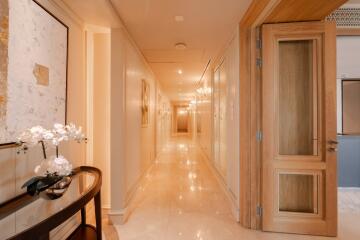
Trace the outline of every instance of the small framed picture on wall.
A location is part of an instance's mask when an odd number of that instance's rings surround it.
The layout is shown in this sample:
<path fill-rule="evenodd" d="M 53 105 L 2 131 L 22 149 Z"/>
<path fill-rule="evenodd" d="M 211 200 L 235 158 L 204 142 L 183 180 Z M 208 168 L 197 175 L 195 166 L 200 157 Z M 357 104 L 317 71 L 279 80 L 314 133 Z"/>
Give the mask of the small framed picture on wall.
<path fill-rule="evenodd" d="M 149 109 L 150 99 L 150 87 L 146 80 L 144 79 L 142 79 L 142 90 L 141 97 L 142 101 L 141 108 L 141 121 L 142 127 L 147 127 L 149 123 L 149 113 L 150 107 Z"/>

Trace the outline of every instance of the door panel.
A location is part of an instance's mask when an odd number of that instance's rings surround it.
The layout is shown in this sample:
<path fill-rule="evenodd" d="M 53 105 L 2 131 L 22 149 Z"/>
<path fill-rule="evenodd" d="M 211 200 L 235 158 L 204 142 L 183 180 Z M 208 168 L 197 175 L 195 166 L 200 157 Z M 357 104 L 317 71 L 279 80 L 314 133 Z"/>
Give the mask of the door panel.
<path fill-rule="evenodd" d="M 336 161 L 336 92 L 335 25 L 331 23 L 315 22 L 302 23 L 270 24 L 262 26 L 263 47 L 262 94 L 263 137 L 262 154 L 263 167 L 262 178 L 263 230 L 269 231 L 334 236 L 337 232 L 337 194 Z"/>
<path fill-rule="evenodd" d="M 314 147 L 316 136 L 313 127 L 317 120 L 313 118 L 313 94 L 316 98 L 316 92 L 313 92 L 313 83 L 317 81 L 312 76 L 313 55 L 313 48 L 316 43 L 314 40 L 290 40 L 286 41 L 279 41 L 278 45 L 279 63 L 279 84 L 278 88 L 279 94 L 279 124 L 282 128 L 279 128 L 279 155 L 314 155 Z"/>

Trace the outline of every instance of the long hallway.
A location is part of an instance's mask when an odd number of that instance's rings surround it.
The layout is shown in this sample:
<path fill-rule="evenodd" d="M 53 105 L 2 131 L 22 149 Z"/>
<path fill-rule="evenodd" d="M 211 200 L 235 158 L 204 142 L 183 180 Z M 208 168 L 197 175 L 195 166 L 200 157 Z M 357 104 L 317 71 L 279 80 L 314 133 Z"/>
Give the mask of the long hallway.
<path fill-rule="evenodd" d="M 134 200 L 133 210 L 126 224 L 117 227 L 119 238 L 126 240 L 145 239 L 149 240 L 182 239 L 236 239 L 238 225 L 232 217 L 230 207 L 227 203 L 228 202 L 219 185 L 207 166 L 205 160 L 200 151 L 195 143 L 185 137 L 178 137 L 171 140 L 166 146 L 160 154 L 155 164 L 149 172 L 140 188 L 140 192 Z"/>
<path fill-rule="evenodd" d="M 339 234 L 338 238 L 332 238 L 300 235 L 273 233 L 268 233 L 246 229 L 242 227 L 236 222 L 231 213 L 230 204 L 215 177 L 207 165 L 205 158 L 196 142 L 184 137 L 179 137 L 171 139 L 163 149 L 152 168 L 148 172 L 140 186 L 131 206 L 130 216 L 124 225 L 115 225 L 120 240 L 174 240 L 178 239 L 191 240 L 234 240 L 238 239 L 247 240 L 257 239 L 262 240 L 275 240 L 279 239 L 290 240 L 297 240 L 356 239 L 359 233 L 353 222 L 359 215 L 343 211 L 340 214 Z"/>

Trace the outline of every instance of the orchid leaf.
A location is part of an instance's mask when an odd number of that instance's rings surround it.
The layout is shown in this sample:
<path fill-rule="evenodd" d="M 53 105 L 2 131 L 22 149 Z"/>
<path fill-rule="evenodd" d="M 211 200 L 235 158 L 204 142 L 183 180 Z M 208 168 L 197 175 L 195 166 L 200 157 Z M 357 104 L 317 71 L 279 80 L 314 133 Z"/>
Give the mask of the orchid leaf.
<path fill-rule="evenodd" d="M 41 176 L 37 176 L 35 177 L 34 177 L 30 179 L 23 184 L 21 188 L 24 188 L 29 186 L 37 182 L 43 178 L 45 177 Z"/>

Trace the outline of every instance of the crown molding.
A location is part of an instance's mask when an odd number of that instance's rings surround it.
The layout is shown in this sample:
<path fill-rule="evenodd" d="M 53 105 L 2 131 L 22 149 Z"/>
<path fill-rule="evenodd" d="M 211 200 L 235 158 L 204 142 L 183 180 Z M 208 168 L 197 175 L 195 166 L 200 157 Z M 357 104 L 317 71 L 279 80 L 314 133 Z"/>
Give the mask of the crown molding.
<path fill-rule="evenodd" d="M 49 3 L 55 8 L 62 11 L 64 14 L 64 16 L 68 17 L 77 25 L 82 28 L 84 28 L 84 24 L 85 26 L 83 19 L 70 8 L 66 3 L 61 0 L 48 0 Z"/>

